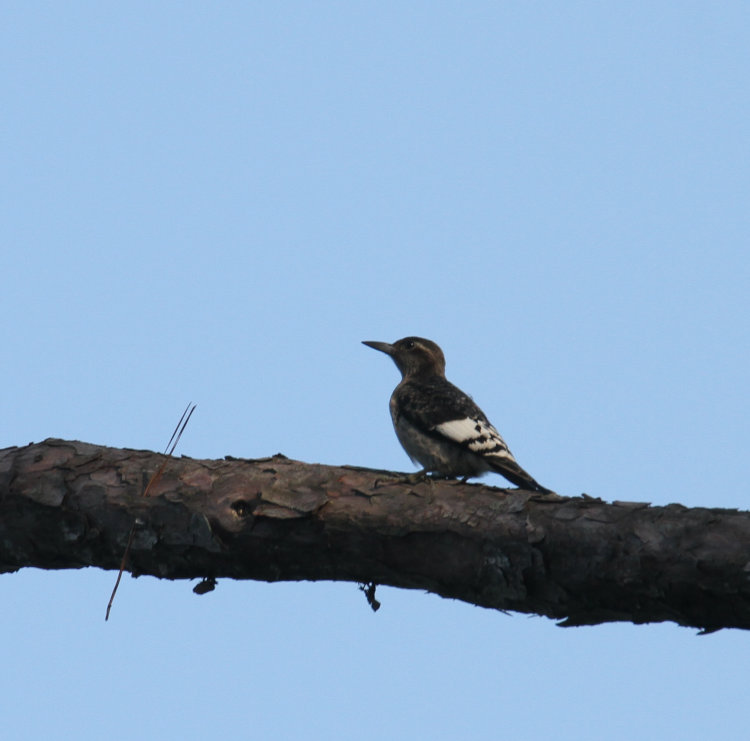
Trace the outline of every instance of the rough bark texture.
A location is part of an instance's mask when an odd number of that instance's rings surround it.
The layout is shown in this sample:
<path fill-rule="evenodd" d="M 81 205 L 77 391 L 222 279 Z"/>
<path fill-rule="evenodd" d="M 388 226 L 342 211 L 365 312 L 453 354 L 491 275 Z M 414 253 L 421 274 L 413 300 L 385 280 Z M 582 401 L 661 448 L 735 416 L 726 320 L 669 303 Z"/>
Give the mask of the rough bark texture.
<path fill-rule="evenodd" d="M 108 448 L 74 441 L 50 440 L 38 444 L 0 450 L 0 571 L 7 572 L 30 566 L 48 569 L 90 567 L 118 569 L 134 521 L 136 525 L 127 570 L 169 579 L 204 577 L 267 580 L 343 580 L 421 589 L 486 607 L 545 615 L 572 626 L 624 620 L 639 623 L 667 620 L 709 631 L 724 627 L 750 628 L 750 512 L 676 506 L 652 507 L 643 503 L 607 503 L 591 498 L 570 498 L 446 481 L 408 483 L 402 474 L 366 469 L 300 463 L 280 456 L 257 460 L 170 459 L 162 477 L 146 498 L 141 493 L 164 457 L 153 452 Z"/>

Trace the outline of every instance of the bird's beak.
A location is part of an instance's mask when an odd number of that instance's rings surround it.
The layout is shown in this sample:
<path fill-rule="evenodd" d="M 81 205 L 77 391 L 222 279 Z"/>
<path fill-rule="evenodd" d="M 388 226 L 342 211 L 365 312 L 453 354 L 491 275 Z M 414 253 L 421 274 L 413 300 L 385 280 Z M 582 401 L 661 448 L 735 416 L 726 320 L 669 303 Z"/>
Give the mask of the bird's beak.
<path fill-rule="evenodd" d="M 361 343 L 372 348 L 382 352 L 390 356 L 393 354 L 393 345 L 389 343 L 382 342 L 376 341 L 364 341 Z"/>

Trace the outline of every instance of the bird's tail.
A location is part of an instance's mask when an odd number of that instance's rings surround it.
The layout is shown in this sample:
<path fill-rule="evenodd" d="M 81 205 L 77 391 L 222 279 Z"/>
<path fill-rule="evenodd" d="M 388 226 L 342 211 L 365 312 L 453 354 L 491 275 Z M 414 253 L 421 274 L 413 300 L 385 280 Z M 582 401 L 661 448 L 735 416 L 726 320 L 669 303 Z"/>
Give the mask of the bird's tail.
<path fill-rule="evenodd" d="M 522 489 L 544 493 L 555 493 L 549 489 L 541 485 L 530 475 L 512 458 L 502 457 L 504 458 L 495 458 L 490 460 L 492 469 L 517 486 Z"/>

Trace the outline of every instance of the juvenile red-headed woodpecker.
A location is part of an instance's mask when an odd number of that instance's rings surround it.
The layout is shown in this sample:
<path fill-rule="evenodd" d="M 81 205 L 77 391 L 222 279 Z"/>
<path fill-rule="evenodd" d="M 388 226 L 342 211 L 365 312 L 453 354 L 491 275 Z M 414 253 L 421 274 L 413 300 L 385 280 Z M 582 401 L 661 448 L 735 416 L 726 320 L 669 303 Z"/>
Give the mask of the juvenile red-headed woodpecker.
<path fill-rule="evenodd" d="M 397 437 L 412 461 L 423 466 L 423 474 L 431 473 L 450 478 L 461 477 L 465 480 L 493 470 L 523 489 L 542 492 L 550 492 L 519 466 L 503 439 L 472 399 L 445 378 L 445 355 L 436 343 L 420 337 L 406 337 L 392 344 L 374 341 L 363 341 L 365 345 L 390 355 L 402 375 L 402 379 L 395 389 L 390 400 L 390 410 Z"/>

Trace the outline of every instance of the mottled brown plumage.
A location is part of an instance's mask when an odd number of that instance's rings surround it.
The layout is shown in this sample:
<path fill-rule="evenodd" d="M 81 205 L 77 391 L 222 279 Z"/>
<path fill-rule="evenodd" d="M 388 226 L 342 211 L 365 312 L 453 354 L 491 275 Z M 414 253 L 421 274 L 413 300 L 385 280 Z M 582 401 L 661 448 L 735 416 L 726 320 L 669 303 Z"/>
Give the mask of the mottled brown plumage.
<path fill-rule="evenodd" d="M 402 379 L 391 396 L 390 410 L 397 437 L 411 459 L 423 466 L 425 472 L 452 478 L 459 477 L 467 479 L 493 470 L 521 488 L 543 492 L 549 491 L 519 466 L 501 436 L 470 397 L 448 381 L 445 376 L 445 359 L 442 351 L 436 343 L 420 337 L 407 337 L 392 344 L 372 341 L 362 343 L 390 356 L 402 374 Z"/>

